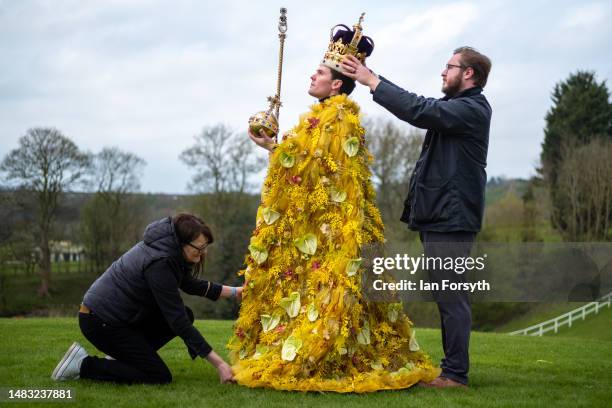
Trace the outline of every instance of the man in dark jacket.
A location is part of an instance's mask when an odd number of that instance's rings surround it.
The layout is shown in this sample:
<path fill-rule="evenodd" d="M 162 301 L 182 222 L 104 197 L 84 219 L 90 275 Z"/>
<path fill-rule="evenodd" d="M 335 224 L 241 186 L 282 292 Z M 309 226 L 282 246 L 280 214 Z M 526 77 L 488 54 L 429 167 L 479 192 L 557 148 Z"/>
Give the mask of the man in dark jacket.
<path fill-rule="evenodd" d="M 492 65 L 489 58 L 470 47 L 457 48 L 441 73 L 443 79 L 442 90 L 445 95 L 442 99 L 426 98 L 407 91 L 378 76 L 351 56 L 345 58 L 342 66 L 347 76 L 370 88 L 375 101 L 399 118 L 418 128 L 427 129 L 421 153 L 410 180 L 408 194 L 401 219 L 412 229 L 418 231 L 427 257 L 465 257 L 469 255 L 476 233 L 480 230 L 483 216 L 486 179 L 485 171 L 492 109 L 482 92 Z M 443 346 L 445 357 L 441 362 L 442 375 L 428 385 L 439 387 L 464 386 L 468 383 L 469 356 L 468 352 L 471 321 L 471 308 L 466 294 L 460 292 L 450 299 L 439 293 L 434 293 L 440 311 Z M 438 281 L 443 275 L 433 270 L 429 278 Z"/>
<path fill-rule="evenodd" d="M 208 360 L 217 369 L 222 382 L 233 381 L 231 367 L 217 355 L 209 344 L 193 325 L 194 317 L 190 309 L 184 306 L 179 291 L 216 300 L 220 297 L 241 297 L 242 288 L 226 286 L 196 278 L 202 267 L 208 245 L 213 242 L 212 233 L 202 220 L 192 214 L 179 214 L 172 218 L 168 217 L 151 223 L 145 230 L 143 239 L 111 265 L 92 285 L 86 293 L 80 309 L 79 320 L 81 331 L 87 339 L 110 358 L 91 357 L 77 342 L 73 344 L 52 374 L 52 379 L 61 380 L 84 378 L 101 381 L 111 381 L 121 383 L 169 383 L 172 379 L 171 372 L 156 352 L 164 345 L 177 336 L 183 340 L 192 358 L 200 357 Z"/>

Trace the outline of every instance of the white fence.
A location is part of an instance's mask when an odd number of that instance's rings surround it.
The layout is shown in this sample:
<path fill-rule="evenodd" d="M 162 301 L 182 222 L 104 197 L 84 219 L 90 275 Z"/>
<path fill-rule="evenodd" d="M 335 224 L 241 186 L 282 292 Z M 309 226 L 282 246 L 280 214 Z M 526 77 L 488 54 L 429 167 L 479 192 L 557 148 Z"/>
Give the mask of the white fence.
<path fill-rule="evenodd" d="M 606 307 L 610 308 L 612 301 L 612 291 L 598 300 L 587 304 L 557 317 L 527 328 L 511 332 L 510 335 L 523 335 L 540 336 L 550 331 L 557 333 L 559 328 L 565 326 L 571 327 L 573 322 L 580 320 L 585 320 L 585 317 L 593 313 L 597 314 L 601 310 Z"/>

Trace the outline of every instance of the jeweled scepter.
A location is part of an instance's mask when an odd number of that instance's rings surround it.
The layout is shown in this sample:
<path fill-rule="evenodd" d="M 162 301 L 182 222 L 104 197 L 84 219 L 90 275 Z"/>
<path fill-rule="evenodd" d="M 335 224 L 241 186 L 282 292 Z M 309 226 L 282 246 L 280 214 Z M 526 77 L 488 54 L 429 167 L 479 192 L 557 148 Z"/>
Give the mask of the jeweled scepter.
<path fill-rule="evenodd" d="M 267 98 L 270 104 L 267 111 L 260 111 L 249 118 L 249 126 L 251 130 L 255 135 L 259 135 L 259 132 L 262 128 L 268 136 L 277 138 L 279 127 L 279 109 L 282 105 L 280 98 L 281 88 L 282 69 L 284 48 L 284 42 L 286 37 L 287 25 L 287 16 L 286 18 L 287 8 L 280 8 L 280 15 L 278 27 L 280 44 L 279 55 L 279 60 L 277 82 L 277 91 L 275 95 Z"/>

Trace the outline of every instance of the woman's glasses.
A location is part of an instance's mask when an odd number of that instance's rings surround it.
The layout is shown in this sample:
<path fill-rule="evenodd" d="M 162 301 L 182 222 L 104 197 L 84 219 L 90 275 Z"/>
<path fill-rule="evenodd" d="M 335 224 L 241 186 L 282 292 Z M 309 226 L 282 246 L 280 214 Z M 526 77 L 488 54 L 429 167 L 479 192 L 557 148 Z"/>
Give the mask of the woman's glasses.
<path fill-rule="evenodd" d="M 208 245 L 209 244 L 205 244 L 201 247 L 196 246 L 191 243 L 188 243 L 186 244 L 195 249 L 200 253 L 204 253 Z"/>

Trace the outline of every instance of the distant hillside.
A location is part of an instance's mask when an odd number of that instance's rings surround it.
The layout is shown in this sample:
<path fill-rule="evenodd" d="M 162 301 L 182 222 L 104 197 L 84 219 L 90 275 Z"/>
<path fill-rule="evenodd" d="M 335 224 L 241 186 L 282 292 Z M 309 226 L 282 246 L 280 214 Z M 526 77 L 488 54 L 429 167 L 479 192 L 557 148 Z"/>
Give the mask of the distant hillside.
<path fill-rule="evenodd" d="M 527 188 L 528 180 L 522 179 L 508 179 L 501 177 L 493 177 L 487 182 L 486 189 L 485 202 L 487 206 L 495 203 L 505 196 L 509 191 L 513 191 L 518 197 L 522 197 Z"/>
<path fill-rule="evenodd" d="M 130 198 L 144 215 L 142 229 L 151 221 L 176 214 L 181 211 L 191 211 L 198 206 L 195 201 L 203 196 L 186 194 L 182 195 L 176 194 L 148 193 L 133 193 Z M 80 192 L 68 192 L 61 199 L 52 228 L 52 238 L 80 242 L 79 234 L 81 218 L 81 212 L 87 202 L 93 197 L 94 193 Z M 16 193 L 12 191 L 0 190 L 0 216 L 9 217 L 13 222 L 34 221 L 34 213 L 32 205 L 22 207 L 16 204 L 15 197 Z M 260 197 L 256 195 L 252 195 L 251 199 L 256 203 Z M 205 218 L 206 214 L 199 214 Z"/>
<path fill-rule="evenodd" d="M 179 211 L 185 211 L 192 207 L 193 201 L 197 196 L 189 194 L 140 193 L 132 193 L 131 196 L 144 200 L 147 212 L 150 214 L 151 219 L 156 219 L 171 215 Z M 58 208 L 57 217 L 57 221 L 63 223 L 69 223 L 78 221 L 82 206 L 95 194 L 86 192 L 68 192 L 63 196 Z M 31 218 L 27 208 L 22 209 L 16 209 L 13 215 L 22 218 Z M 14 193 L 10 191 L 0 191 L 0 199 L 8 200 Z"/>
<path fill-rule="evenodd" d="M 147 204 L 147 208 L 152 219 L 160 218 L 169 215 L 181 210 L 186 210 L 192 207 L 193 200 L 198 196 L 190 194 L 139 193 L 134 193 L 134 195 L 145 199 Z M 525 191 L 528 181 L 523 179 L 508 179 L 500 177 L 493 177 L 487 182 L 485 199 L 487 206 L 499 201 L 508 191 L 513 190 L 520 198 Z M 79 218 L 74 215 L 80 213 L 80 209 L 94 193 L 76 192 L 70 192 L 65 195 L 58 210 L 58 220 L 61 222 L 73 222 Z M 16 217 L 29 217 L 21 211 L 17 211 Z M 0 195 L 10 195 L 14 193 L 9 191 L 0 191 Z M 257 201 L 258 195 L 254 194 L 253 197 Z"/>

